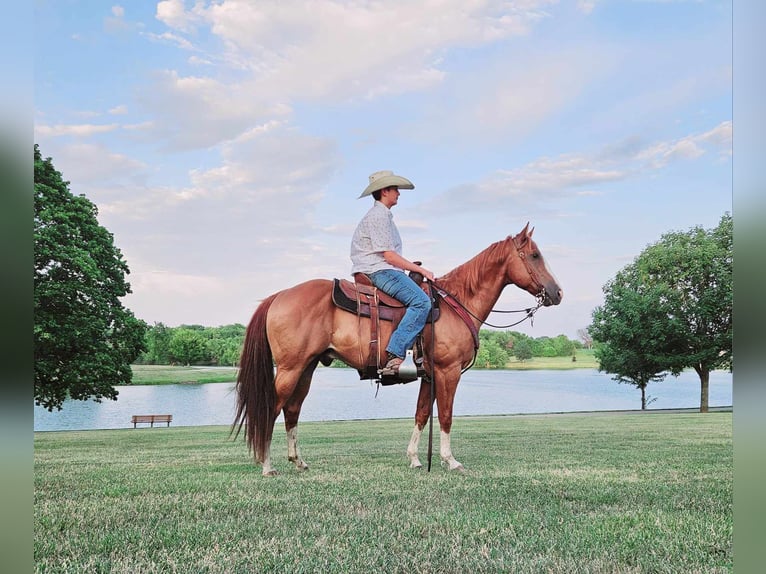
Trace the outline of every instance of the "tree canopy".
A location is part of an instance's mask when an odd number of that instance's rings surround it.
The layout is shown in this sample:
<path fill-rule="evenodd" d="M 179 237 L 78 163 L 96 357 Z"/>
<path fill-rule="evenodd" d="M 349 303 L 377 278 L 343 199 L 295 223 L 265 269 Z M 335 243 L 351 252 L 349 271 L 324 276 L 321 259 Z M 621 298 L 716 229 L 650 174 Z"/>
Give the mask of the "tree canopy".
<path fill-rule="evenodd" d="M 732 313 L 733 219 L 727 212 L 715 228 L 707 230 L 697 226 L 686 232 L 671 232 L 664 235 L 658 242 L 647 247 L 635 260 L 604 286 L 605 302 L 593 311 L 593 323 L 589 330 L 597 344 L 596 354 L 601 370 L 617 374 L 614 379 L 644 387 L 649 381 L 664 378 L 663 372 L 676 375 L 686 368 L 693 368 L 701 378 L 700 412 L 708 411 L 709 374 L 712 370 L 732 367 Z"/>
<path fill-rule="evenodd" d="M 69 184 L 54 167 L 51 158 L 43 159 L 36 144 L 34 150 L 34 401 L 50 410 L 60 409 L 64 399 L 116 399 L 118 393 L 114 386 L 129 384 L 132 375 L 130 365 L 144 348 L 145 324 L 122 305 L 120 298 L 130 293 L 130 284 L 124 279 L 130 271 L 120 251 L 114 244 L 112 234 L 97 222 L 97 207 L 83 195 L 75 196 L 69 191 Z"/>

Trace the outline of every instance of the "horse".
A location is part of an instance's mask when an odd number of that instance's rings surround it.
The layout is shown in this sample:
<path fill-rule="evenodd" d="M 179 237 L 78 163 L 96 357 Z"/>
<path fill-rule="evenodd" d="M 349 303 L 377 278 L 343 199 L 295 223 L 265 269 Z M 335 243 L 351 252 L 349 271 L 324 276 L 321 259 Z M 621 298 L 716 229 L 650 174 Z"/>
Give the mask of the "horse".
<path fill-rule="evenodd" d="M 274 426 L 280 412 L 284 413 L 288 458 L 299 471 L 308 469 L 298 447 L 297 426 L 302 404 L 310 389 L 313 373 L 320 362 L 326 366 L 337 358 L 361 372 L 368 362 L 371 336 L 368 319 L 339 308 L 332 301 L 333 280 L 313 279 L 272 294 L 260 303 L 247 327 L 236 384 L 236 415 L 230 431 L 237 438 L 244 425 L 246 442 L 265 476 L 278 474 L 271 461 L 271 445 Z M 478 345 L 474 336 L 486 320 L 505 287 L 511 283 L 537 298 L 539 306 L 559 305 L 563 292 L 533 239 L 528 223 L 518 234 L 494 243 L 466 262 L 433 281 L 433 285 L 459 302 L 464 311 L 442 304 L 439 319 L 425 326 L 423 341 L 434 341 L 433 349 L 423 344 L 423 364 L 428 371 L 421 381 L 415 416 L 415 424 L 406 453 L 412 468 L 423 468 L 418 456 L 418 447 L 422 432 L 431 415 L 434 397 L 437 405 L 440 430 L 440 457 L 449 470 L 464 471 L 464 466 L 453 457 L 450 441 L 454 398 L 462 373 L 472 365 Z M 380 348 L 384 348 L 393 328 L 393 323 L 381 321 L 379 330 Z"/>

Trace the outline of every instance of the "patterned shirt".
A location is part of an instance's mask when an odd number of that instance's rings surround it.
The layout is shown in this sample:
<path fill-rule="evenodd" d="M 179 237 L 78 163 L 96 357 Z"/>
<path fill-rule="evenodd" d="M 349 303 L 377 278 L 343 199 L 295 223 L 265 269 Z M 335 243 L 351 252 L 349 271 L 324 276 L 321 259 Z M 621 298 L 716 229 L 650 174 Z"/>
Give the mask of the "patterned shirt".
<path fill-rule="evenodd" d="M 376 200 L 373 206 L 362 219 L 356 229 L 352 238 L 350 254 L 352 262 L 352 274 L 359 272 L 369 274 L 384 269 L 399 269 L 386 261 L 383 256 L 383 251 L 394 251 L 401 256 L 402 250 L 402 242 L 397 228 L 393 221 L 393 213 L 382 203 Z"/>

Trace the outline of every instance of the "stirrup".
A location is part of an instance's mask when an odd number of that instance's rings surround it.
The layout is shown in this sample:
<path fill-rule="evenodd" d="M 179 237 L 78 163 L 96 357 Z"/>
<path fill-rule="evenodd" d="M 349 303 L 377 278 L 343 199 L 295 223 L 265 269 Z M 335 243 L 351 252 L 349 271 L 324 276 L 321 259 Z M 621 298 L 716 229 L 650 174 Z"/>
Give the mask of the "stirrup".
<path fill-rule="evenodd" d="M 408 382 L 418 379 L 418 369 L 414 359 L 413 352 L 411 349 L 406 351 L 405 359 L 401 359 L 397 357 L 390 359 L 384 368 L 378 371 L 379 375 L 386 377 L 393 377 L 397 379 L 397 382 Z"/>

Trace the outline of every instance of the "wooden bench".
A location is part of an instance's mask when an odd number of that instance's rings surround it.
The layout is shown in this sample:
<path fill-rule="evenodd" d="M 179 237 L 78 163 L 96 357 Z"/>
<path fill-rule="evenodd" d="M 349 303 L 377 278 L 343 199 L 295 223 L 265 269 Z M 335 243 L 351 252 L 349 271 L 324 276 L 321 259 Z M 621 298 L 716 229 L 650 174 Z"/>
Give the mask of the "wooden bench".
<path fill-rule="evenodd" d="M 172 414 L 153 414 L 151 415 L 133 415 L 131 421 L 136 429 L 137 423 L 150 423 L 152 428 L 155 422 L 160 423 L 167 423 L 168 428 L 172 419 Z"/>

